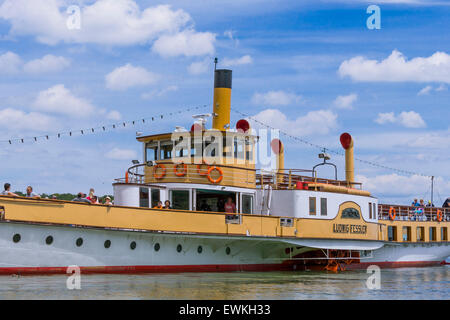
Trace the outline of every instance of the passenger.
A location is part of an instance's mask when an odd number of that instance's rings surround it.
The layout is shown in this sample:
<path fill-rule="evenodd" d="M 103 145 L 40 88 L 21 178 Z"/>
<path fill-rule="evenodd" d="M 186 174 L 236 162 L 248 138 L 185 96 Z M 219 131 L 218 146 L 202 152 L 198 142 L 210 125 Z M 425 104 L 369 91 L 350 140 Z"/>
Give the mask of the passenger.
<path fill-rule="evenodd" d="M 18 197 L 18 195 L 10 191 L 11 186 L 10 183 L 5 183 L 4 186 L 4 191 L 1 192 L 1 195 L 5 195 L 10 196 Z"/>
<path fill-rule="evenodd" d="M 94 204 L 100 204 L 98 200 L 98 197 L 94 195 L 93 195 L 91 199 L 91 202 Z"/>
<path fill-rule="evenodd" d="M 165 204 L 164 209 L 172 209 L 171 204 L 170 206 L 170 201 L 168 200 L 166 200 L 164 204 Z"/>
<path fill-rule="evenodd" d="M 110 197 L 108 195 L 105 199 L 105 200 L 104 204 L 107 205 L 108 205 L 112 206 L 113 204 Z"/>
<path fill-rule="evenodd" d="M 429 200 L 427 206 L 428 207 L 435 207 L 434 204 L 432 204 L 431 200 Z"/>
<path fill-rule="evenodd" d="M 89 196 L 85 198 L 88 200 L 92 202 L 92 198 L 93 200 L 95 190 L 92 188 L 91 188 L 89 192 Z"/>
<path fill-rule="evenodd" d="M 411 205 L 417 207 L 415 206 L 419 206 L 420 205 L 417 199 L 414 199 L 414 200 Z"/>
<path fill-rule="evenodd" d="M 420 206 L 421 207 L 425 207 L 425 204 L 423 199 L 420 199 L 419 207 Z"/>
<path fill-rule="evenodd" d="M 163 209 L 163 205 L 162 201 L 158 201 L 157 205 L 153 208 L 155 209 Z"/>
<path fill-rule="evenodd" d="M 236 213 L 236 207 L 231 197 L 229 197 L 228 196 L 227 201 L 224 206 L 225 212 L 228 213 Z"/>
<path fill-rule="evenodd" d="M 76 198 L 75 198 L 71 201 L 80 202 L 87 203 L 91 204 L 92 202 L 85 198 L 85 194 L 84 194 L 81 192 L 79 192 Z"/>
<path fill-rule="evenodd" d="M 29 198 L 39 198 L 41 197 L 37 194 L 33 192 L 33 188 L 30 186 L 28 186 L 26 190 L 26 197 Z"/>

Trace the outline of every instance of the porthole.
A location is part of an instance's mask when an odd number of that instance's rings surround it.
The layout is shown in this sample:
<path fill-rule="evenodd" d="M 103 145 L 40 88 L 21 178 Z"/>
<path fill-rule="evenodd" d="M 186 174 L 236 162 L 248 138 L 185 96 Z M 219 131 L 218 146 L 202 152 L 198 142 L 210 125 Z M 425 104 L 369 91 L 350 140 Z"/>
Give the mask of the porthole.
<path fill-rule="evenodd" d="M 228 256 L 231 252 L 231 251 L 230 247 L 227 247 L 226 249 L 226 253 Z"/>
<path fill-rule="evenodd" d="M 203 249 L 202 250 L 202 246 L 198 246 L 197 252 L 200 254 L 201 254 Z"/>
<path fill-rule="evenodd" d="M 130 243 L 130 247 L 133 251 L 136 247 L 136 242 L 134 241 Z"/>
<path fill-rule="evenodd" d="M 83 239 L 82 238 L 78 238 L 76 241 L 76 246 L 78 246 L 78 247 L 82 246 L 83 242 Z"/>
<path fill-rule="evenodd" d="M 160 249 L 160 244 L 158 243 L 157 242 L 154 246 L 154 250 L 157 251 L 161 250 Z"/>
<path fill-rule="evenodd" d="M 111 244 L 111 241 L 110 240 L 106 240 L 104 243 L 104 246 L 106 249 L 110 248 Z"/>
<path fill-rule="evenodd" d="M 21 239 L 21 235 L 19 234 L 15 234 L 13 237 L 13 241 L 14 243 L 18 243 Z"/>
<path fill-rule="evenodd" d="M 53 237 L 51 236 L 47 236 L 45 241 L 47 245 L 51 245 L 53 242 Z"/>
<path fill-rule="evenodd" d="M 176 252 L 181 252 L 182 250 L 182 245 L 180 244 L 178 244 L 176 250 L 178 251 Z"/>

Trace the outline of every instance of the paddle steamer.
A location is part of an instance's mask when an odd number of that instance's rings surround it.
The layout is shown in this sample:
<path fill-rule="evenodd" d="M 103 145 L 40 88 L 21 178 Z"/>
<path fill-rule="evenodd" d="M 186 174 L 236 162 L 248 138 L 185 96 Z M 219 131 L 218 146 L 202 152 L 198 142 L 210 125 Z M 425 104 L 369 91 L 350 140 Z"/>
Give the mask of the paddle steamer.
<path fill-rule="evenodd" d="M 65 273 L 69 266 L 79 266 L 84 273 L 192 272 L 292 270 L 316 269 L 337 271 L 377 265 L 383 267 L 399 267 L 440 265 L 450 254 L 448 235 L 450 212 L 448 208 L 418 208 L 380 203 L 354 179 L 353 138 L 347 133 L 342 134 L 340 139 L 345 152 L 345 180 L 319 178 L 316 171 L 284 168 L 284 145 L 278 138 L 271 141 L 275 166 L 270 171 L 256 167 L 256 148 L 262 141 L 245 119 L 239 120 L 234 129 L 230 120 L 232 70 L 215 69 L 213 113 L 197 117 L 189 131 L 178 126 L 173 132 L 136 137 L 142 145 L 142 162 L 127 169 L 124 176 L 113 183 L 115 206 L 99 205 L 55 200 L 0 196 L 0 274 L 24 274 Z M 224 212 L 224 203 L 230 197 L 236 212 Z M 158 202 L 171 201 L 171 209 L 154 208 Z M 207 128 L 208 118 L 212 118 L 212 128 Z"/>

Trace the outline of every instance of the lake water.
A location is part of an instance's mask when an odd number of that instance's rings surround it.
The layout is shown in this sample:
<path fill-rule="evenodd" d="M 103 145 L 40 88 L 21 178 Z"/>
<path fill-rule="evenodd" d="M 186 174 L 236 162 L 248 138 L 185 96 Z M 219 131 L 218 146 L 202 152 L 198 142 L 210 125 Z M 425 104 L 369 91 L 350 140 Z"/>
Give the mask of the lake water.
<path fill-rule="evenodd" d="M 392 269 L 381 269 L 381 289 L 367 289 L 366 280 L 371 275 L 363 271 L 347 271 L 342 273 L 310 272 L 306 271 L 296 272 L 274 272 L 204 273 L 126 275 L 81 275 L 81 290 L 68 290 L 66 284 L 68 277 L 64 275 L 44 276 L 0 276 L 0 299 L 409 299 L 450 299 L 450 266 L 439 267 Z"/>

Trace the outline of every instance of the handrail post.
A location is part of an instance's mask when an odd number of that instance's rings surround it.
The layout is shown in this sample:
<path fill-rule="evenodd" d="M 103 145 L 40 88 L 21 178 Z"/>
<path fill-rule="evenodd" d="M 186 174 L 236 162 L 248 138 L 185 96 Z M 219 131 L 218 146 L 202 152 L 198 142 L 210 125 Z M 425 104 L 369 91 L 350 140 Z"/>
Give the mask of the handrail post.
<path fill-rule="evenodd" d="M 292 178 L 291 176 L 292 170 L 289 170 L 288 185 L 288 189 L 292 189 Z"/>

